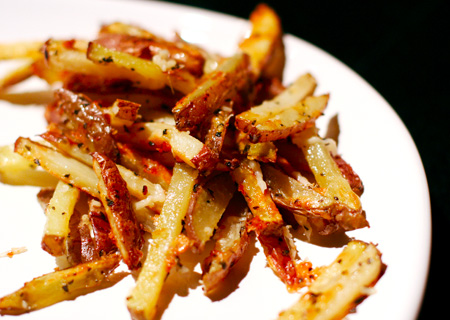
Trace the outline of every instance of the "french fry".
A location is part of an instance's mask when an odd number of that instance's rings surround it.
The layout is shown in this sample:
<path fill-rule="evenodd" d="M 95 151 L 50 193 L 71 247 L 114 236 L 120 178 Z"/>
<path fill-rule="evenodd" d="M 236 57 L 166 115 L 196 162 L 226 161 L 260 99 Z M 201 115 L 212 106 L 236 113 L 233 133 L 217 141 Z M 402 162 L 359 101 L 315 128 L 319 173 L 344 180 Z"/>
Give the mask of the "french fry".
<path fill-rule="evenodd" d="M 60 256 L 68 254 L 67 243 L 70 230 L 69 223 L 73 213 L 76 204 L 79 198 L 80 193 L 79 189 L 69 185 L 62 181 L 59 181 L 51 199 L 45 210 L 46 216 L 46 224 L 45 224 L 43 237 L 41 243 L 42 248 L 53 256 Z"/>
<path fill-rule="evenodd" d="M 127 185 L 121 175 L 119 170 L 114 162 L 105 156 L 95 152 L 92 156 L 94 160 L 93 165 L 94 170 L 99 180 L 98 184 L 99 196 L 103 204 L 115 241 L 124 261 L 131 270 L 137 270 L 141 265 L 143 238 L 135 214 L 132 207 L 131 197 L 128 192 Z"/>
<path fill-rule="evenodd" d="M 311 184 L 302 183 L 295 179 L 285 174 L 281 171 L 269 165 L 263 165 L 262 169 L 265 181 L 268 185 L 272 195 L 272 198 L 277 205 L 286 209 L 295 214 L 295 217 L 302 215 L 309 218 L 318 218 L 326 220 L 327 227 L 326 230 L 318 230 L 322 235 L 326 232 L 335 231 L 340 225 L 340 218 L 345 208 L 334 200 L 320 193 L 321 189 Z M 347 225 L 343 225 L 344 230 L 348 230 Z"/>
<path fill-rule="evenodd" d="M 141 270 L 137 279 L 136 284 L 127 299 L 127 306 L 133 319 L 143 319 L 148 320 L 152 319 L 156 311 L 156 305 L 165 279 L 171 267 L 170 263 L 175 257 L 176 252 L 175 248 L 177 238 L 180 234 L 182 230 L 182 222 L 188 209 L 189 203 L 197 177 L 198 171 L 182 163 L 177 163 L 174 168 L 172 179 L 163 208 L 159 217 L 156 229 L 153 233 L 153 239 Z"/>
<path fill-rule="evenodd" d="M 234 180 L 238 185 L 238 190 L 243 194 L 254 217 L 249 221 L 250 228 L 259 232 L 266 230 L 277 229 L 282 226 L 283 222 L 282 216 L 275 204 L 272 200 L 269 191 L 265 182 L 264 183 L 262 172 L 259 163 L 253 160 L 244 159 L 236 169 L 231 173 Z"/>
<path fill-rule="evenodd" d="M 175 68 L 176 64 L 167 70 L 163 62 L 157 63 L 153 60 L 149 60 L 136 57 L 127 53 L 109 49 L 95 42 L 90 42 L 87 51 L 87 58 L 97 64 L 108 66 L 113 66 L 136 73 L 135 78 L 148 83 L 146 86 L 150 89 L 160 89 L 167 85 L 169 87 L 186 94 L 193 90 L 196 84 L 196 78 L 186 70 L 182 68 Z M 141 86 L 139 82 L 137 85 Z"/>
<path fill-rule="evenodd" d="M 0 315 L 18 315 L 44 308 L 59 302 L 67 300 L 73 300 L 79 296 L 94 291 L 107 281 L 110 274 L 119 264 L 120 260 L 120 255 L 112 254 L 103 257 L 99 260 L 88 263 L 82 264 L 62 270 L 57 271 L 35 278 L 27 283 L 20 289 L 0 299 Z"/>
<path fill-rule="evenodd" d="M 198 184 L 195 189 L 185 221 L 185 226 L 188 236 L 194 240 L 194 245 L 199 251 L 203 250 L 205 244 L 213 235 L 221 218 L 227 207 L 236 189 L 235 185 L 228 172 L 211 177 L 205 184 Z"/>
<path fill-rule="evenodd" d="M 248 206 L 241 206 L 238 210 L 225 216 L 221 221 L 216 234 L 214 235 L 215 245 L 209 256 L 202 262 L 202 280 L 205 295 L 209 295 L 217 290 L 222 282 L 224 281 L 234 265 L 240 260 L 247 248 L 249 243 L 249 237 L 246 226 L 249 216 Z"/>
<path fill-rule="evenodd" d="M 171 150 L 174 156 L 191 166 L 202 171 L 207 169 L 215 164 L 211 151 L 199 140 L 189 134 L 188 132 L 180 131 L 174 126 L 165 123 L 149 122 L 137 123 L 125 128 L 117 128 L 118 130 L 116 137 L 119 141 L 131 141 L 132 145 L 138 148 L 140 147 L 149 150 L 156 149 L 162 151 L 167 151 Z"/>
<path fill-rule="evenodd" d="M 179 130 L 195 132 L 200 129 L 202 122 L 210 116 L 214 111 L 223 106 L 226 100 L 234 98 L 239 90 L 247 84 L 249 59 L 246 54 L 239 53 L 224 60 L 216 70 L 204 76 L 200 83 L 195 89 L 180 100 L 172 110 L 175 117 L 176 125 Z"/>
<path fill-rule="evenodd" d="M 272 141 L 253 143 L 248 140 L 247 136 L 244 132 L 237 130 L 236 133 L 236 141 L 237 147 L 241 154 L 245 155 L 248 159 L 252 160 L 256 160 L 262 162 L 276 162 L 277 158 L 277 147 Z"/>
<path fill-rule="evenodd" d="M 163 89 L 166 85 L 166 78 L 163 73 L 156 65 L 147 71 L 154 77 L 147 78 L 132 70 L 129 64 L 129 68 L 121 67 L 113 63 L 104 64 L 97 64 L 90 60 L 86 57 L 87 49 L 87 43 L 80 43 L 79 41 L 74 43 L 54 40 L 48 40 L 44 46 L 44 50 L 46 61 L 51 77 L 47 79 L 50 83 L 56 80 L 64 82 L 68 81 L 72 75 L 76 74 L 80 75 L 93 77 L 99 81 L 106 83 L 123 82 L 127 82 L 138 88 L 144 88 L 152 90 Z M 45 68 L 42 75 L 45 79 Z M 102 57 L 109 61 L 108 57 Z"/>
<path fill-rule="evenodd" d="M 6 145 L 0 147 L 0 181 L 5 184 L 14 185 L 23 185 L 36 186 L 45 188 L 47 187 L 52 188 L 56 186 L 59 180 L 46 171 L 41 169 L 36 163 L 25 158 L 19 154 L 14 152 L 14 145 Z"/>
<path fill-rule="evenodd" d="M 273 98 L 265 101 L 260 105 L 252 107 L 250 110 L 243 112 L 236 116 L 236 126 L 239 130 L 249 134 L 249 141 L 256 142 L 269 141 L 286 137 L 287 130 L 283 126 L 287 127 L 296 125 L 298 129 L 301 123 L 312 120 L 302 113 L 307 111 L 302 106 L 302 101 L 311 96 L 314 92 L 317 85 L 315 78 L 311 75 L 307 73 L 299 77 L 284 90 Z M 322 96 L 318 102 L 326 103 L 327 96 Z M 265 137 L 264 133 L 272 132 L 275 131 L 271 136 Z M 277 135 L 278 132 L 283 134 Z M 314 116 L 310 113 L 310 117 Z M 295 122 L 300 120 L 300 123 Z"/>
<path fill-rule="evenodd" d="M 340 226 L 347 230 L 366 227 L 369 225 L 365 217 L 365 213 L 362 209 L 361 201 L 357 194 L 353 191 L 348 182 L 343 176 L 338 166 L 322 140 L 316 133 L 316 128 L 313 127 L 292 137 L 292 142 L 301 148 L 319 186 L 324 189 L 325 195 L 334 201 L 338 204 L 342 204 L 346 208 L 337 217 L 340 221 Z"/>
<path fill-rule="evenodd" d="M 286 310 L 280 313 L 278 320 L 299 319 L 311 320 L 316 319 L 342 319 L 352 310 L 365 298 L 371 293 L 370 288 L 374 286 L 384 271 L 385 267 L 381 260 L 381 254 L 378 250 L 375 245 L 354 240 L 349 243 L 338 256 L 335 261 L 328 266 L 323 268 L 317 278 L 308 288 L 308 292 L 301 296 L 300 300 Z"/>
<path fill-rule="evenodd" d="M 265 4 L 259 4 L 252 12 L 250 16 L 250 21 L 252 25 L 250 36 L 246 38 L 239 44 L 239 48 L 244 52 L 249 55 L 253 72 L 257 78 L 261 76 L 269 78 L 282 78 L 285 61 L 285 54 L 283 41 L 282 37 L 283 33 L 281 22 L 275 11 Z"/>
<path fill-rule="evenodd" d="M 42 57 L 42 53 L 39 52 L 44 43 L 37 41 L 25 41 L 23 42 L 4 43 L 0 44 L 0 60 L 27 58 L 36 59 Z"/>
<path fill-rule="evenodd" d="M 0 79 L 0 91 L 6 90 L 7 89 L 12 86 L 21 82 L 29 78 L 34 74 L 32 66 L 34 62 L 34 60 L 30 60 L 29 61 L 25 61 L 22 65 L 11 71 L 6 75 L 1 78 Z"/>
<path fill-rule="evenodd" d="M 78 188 L 94 197 L 98 197 L 99 193 L 97 188 L 98 180 L 91 166 L 87 165 L 56 150 L 50 148 L 26 138 L 19 138 L 15 144 L 15 151 L 22 155 L 30 161 L 37 163 L 44 169 L 59 179 Z M 131 195 L 139 200 L 147 199 L 147 204 L 157 211 L 161 208 L 165 198 L 165 193 L 162 187 L 138 176 L 133 172 L 121 166 L 118 166 L 121 175 L 127 183 L 127 187 Z"/>
<path fill-rule="evenodd" d="M 306 129 L 314 125 L 315 121 L 323 112 L 327 105 L 329 96 L 326 95 L 315 97 L 308 97 L 300 103 L 289 107 L 278 113 L 271 113 L 272 117 L 262 122 L 252 122 L 245 132 L 246 132 L 250 141 L 255 143 L 260 142 L 274 141 L 287 138 L 291 135 Z M 238 115 L 237 118 L 238 127 L 243 116 L 239 118 L 242 115 Z M 246 122 L 248 118 L 243 121 Z"/>
<path fill-rule="evenodd" d="M 100 29 L 99 35 L 104 34 L 120 34 L 134 36 L 142 38 L 151 39 L 156 38 L 156 36 L 150 32 L 138 26 L 124 23 L 120 22 L 114 22 L 112 23 L 103 25 Z"/>
<path fill-rule="evenodd" d="M 149 181 L 161 185 L 166 191 L 169 185 L 172 174 L 171 170 L 161 163 L 158 159 L 154 159 L 152 152 L 146 152 L 132 147 L 128 145 L 120 144 L 119 142 L 118 146 L 121 156 L 121 162 L 123 166 L 143 177 Z"/>

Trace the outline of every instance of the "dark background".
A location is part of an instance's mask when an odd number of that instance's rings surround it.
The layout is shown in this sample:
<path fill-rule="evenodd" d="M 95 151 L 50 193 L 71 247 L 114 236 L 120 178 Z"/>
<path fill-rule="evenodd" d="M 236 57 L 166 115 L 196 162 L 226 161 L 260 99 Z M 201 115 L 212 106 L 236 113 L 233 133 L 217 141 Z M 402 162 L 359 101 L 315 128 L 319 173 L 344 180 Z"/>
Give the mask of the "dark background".
<path fill-rule="evenodd" d="M 346 1 L 293 1 L 280 0 L 265 2 L 278 12 L 282 20 L 284 31 L 309 41 L 339 59 L 362 76 L 389 102 L 408 128 L 420 152 L 429 184 L 432 213 L 432 254 L 428 284 L 419 319 L 428 319 L 437 315 L 446 317 L 447 309 L 448 287 L 450 283 L 443 259 L 448 251 L 448 242 L 444 232 L 450 221 L 450 213 L 447 209 L 446 204 L 450 198 L 449 188 L 447 182 L 450 175 L 449 143 L 447 139 L 450 133 L 448 96 L 449 92 L 449 52 L 446 47 L 450 41 L 450 2 L 445 0 L 379 1 L 350 0 Z M 259 1 L 232 0 L 226 1 L 198 1 L 170 1 L 213 10 L 241 17 L 246 19 Z M 380 131 L 384 127 L 380 123 Z"/>

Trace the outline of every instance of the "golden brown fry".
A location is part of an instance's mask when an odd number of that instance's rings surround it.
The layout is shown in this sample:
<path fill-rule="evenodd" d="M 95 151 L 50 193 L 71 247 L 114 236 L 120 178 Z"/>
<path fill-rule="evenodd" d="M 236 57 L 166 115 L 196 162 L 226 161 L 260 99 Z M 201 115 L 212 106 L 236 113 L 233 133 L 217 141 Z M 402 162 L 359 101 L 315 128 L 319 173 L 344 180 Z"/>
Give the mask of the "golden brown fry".
<path fill-rule="evenodd" d="M 280 313 L 278 320 L 284 320 L 299 319 L 303 320 L 328 319 L 342 319 L 371 293 L 370 288 L 373 287 L 381 276 L 385 267 L 381 260 L 381 254 L 378 250 L 375 245 L 353 240 L 349 242 L 333 263 L 321 270 L 317 279 L 309 286 L 308 291 L 302 296 L 298 302 L 288 309 Z"/>
<path fill-rule="evenodd" d="M 239 130 L 249 134 L 249 140 L 254 143 L 279 139 L 286 137 L 286 133 L 289 134 L 289 130 L 297 130 L 302 129 L 301 124 L 306 125 L 308 121 L 312 120 L 313 115 L 307 116 L 305 108 L 301 102 L 313 94 L 317 85 L 314 77 L 307 73 L 299 77 L 285 89 L 271 99 L 251 108 L 250 110 L 243 112 L 236 116 L 236 126 Z M 310 102 L 321 102 L 326 104 L 327 101 L 322 101 L 328 96 L 324 96 L 320 98 L 315 98 Z M 321 114 L 314 114 L 315 118 Z M 270 133 L 268 137 L 265 136 Z"/>
<path fill-rule="evenodd" d="M 93 262 L 82 264 L 66 269 L 53 272 L 36 278 L 28 282 L 20 289 L 0 299 L 0 315 L 18 315 L 47 307 L 56 303 L 67 300 L 72 300 L 81 295 L 94 291 L 107 281 L 110 274 L 119 264 L 121 257 L 115 254 L 111 254 Z"/>
<path fill-rule="evenodd" d="M 342 204 L 345 208 L 336 217 L 341 227 L 345 230 L 351 230 L 366 227 L 369 225 L 365 217 L 365 213 L 362 209 L 360 198 L 352 190 L 347 180 L 343 176 L 338 166 L 321 138 L 317 135 L 315 126 L 296 135 L 292 139 L 293 143 L 301 148 L 319 186 L 324 189 L 325 196 L 327 196 L 338 204 Z"/>
<path fill-rule="evenodd" d="M 250 36 L 242 41 L 238 46 L 241 50 L 249 55 L 252 67 L 252 71 L 257 78 L 261 76 L 269 78 L 282 78 L 285 61 L 285 54 L 282 36 L 283 32 L 280 19 L 274 10 L 265 4 L 259 4 L 253 11 L 250 16 L 250 20 L 252 27 Z"/>
<path fill-rule="evenodd" d="M 124 52 L 109 49 L 95 42 L 90 42 L 87 51 L 87 58 L 97 64 L 104 66 L 115 66 L 119 69 L 129 70 L 127 72 L 135 73 L 131 79 L 137 79 L 135 85 L 141 87 L 140 81 L 146 82 L 149 89 L 160 89 L 167 85 L 171 88 L 186 94 L 193 90 L 196 84 L 196 78 L 186 70 L 182 68 L 176 68 L 176 65 L 170 65 L 170 61 L 164 60 L 163 56 L 159 60 L 154 58 L 161 56 L 156 56 L 151 60 L 139 58 Z"/>
<path fill-rule="evenodd" d="M 116 138 L 120 141 L 127 141 L 131 142 L 133 146 L 139 149 L 166 151 L 171 150 L 174 156 L 189 165 L 202 171 L 211 168 L 217 162 L 213 158 L 212 152 L 199 140 L 192 136 L 188 132 L 180 131 L 174 126 L 165 123 L 149 122 L 143 123 L 136 123 L 131 126 L 122 128 L 117 128 Z"/>
<path fill-rule="evenodd" d="M 297 104 L 284 109 L 278 113 L 270 113 L 271 117 L 262 122 L 254 121 L 249 123 L 249 119 L 241 114 L 236 117 L 237 128 L 246 128 L 242 131 L 246 132 L 250 141 L 255 143 L 260 142 L 272 141 L 284 139 L 291 135 L 313 126 L 317 118 L 321 116 L 327 105 L 329 96 L 326 95 L 315 97 L 309 97 Z M 250 110 L 250 119 L 254 113 Z"/>
<path fill-rule="evenodd" d="M 223 106 L 226 100 L 235 98 L 237 91 L 244 87 L 248 81 L 248 71 L 249 59 L 247 55 L 240 53 L 224 60 L 217 69 L 204 77 L 201 82 L 195 89 L 180 100 L 172 110 L 175 117 L 177 129 L 184 131 L 190 131 L 194 132 L 199 130 L 204 120 L 208 119 L 212 113 Z"/>
<path fill-rule="evenodd" d="M 20 137 L 15 144 L 15 151 L 25 157 L 25 158 L 38 164 L 45 170 L 59 179 L 78 188 L 94 197 L 98 197 L 99 195 L 97 187 L 98 179 L 92 168 L 92 158 L 88 165 L 74 158 L 69 157 L 57 150 L 50 148 L 26 138 Z M 154 184 L 143 178 L 138 176 L 133 172 L 121 166 L 118 166 L 121 175 L 127 183 L 127 187 L 131 195 L 137 199 L 141 200 L 146 199 L 146 204 L 152 209 L 159 211 L 165 198 L 165 193 L 162 187 L 158 184 Z"/>
<path fill-rule="evenodd" d="M 142 268 L 137 279 L 135 287 L 127 298 L 127 306 L 133 319 L 151 320 L 156 311 L 156 305 L 165 279 L 170 269 L 176 254 L 176 241 L 182 230 L 182 222 L 188 209 L 190 199 L 197 179 L 198 171 L 182 163 L 177 163 L 174 168 L 172 179 L 162 211 L 158 220 L 157 227 L 153 234 L 153 239 Z"/>
<path fill-rule="evenodd" d="M 256 160 L 262 162 L 276 162 L 277 158 L 277 147 L 272 141 L 253 143 L 248 140 L 247 136 L 244 132 L 237 130 L 236 133 L 236 140 L 237 147 L 240 153 L 244 155 L 251 160 Z"/>
<path fill-rule="evenodd" d="M 98 184 L 99 196 L 103 204 L 115 241 L 124 261 L 131 270 L 138 269 L 141 265 L 143 238 L 134 212 L 132 208 L 131 196 L 128 192 L 126 183 L 121 176 L 120 172 L 115 163 L 110 159 L 105 156 L 98 153 L 93 153 L 93 168 L 99 180 Z"/>
<path fill-rule="evenodd" d="M 270 194 L 269 189 L 264 181 L 259 162 L 252 160 L 244 159 L 236 169 L 231 173 L 234 180 L 238 185 L 238 190 L 243 194 L 248 205 L 254 216 L 249 223 L 250 225 L 250 230 L 255 230 L 259 232 L 266 230 L 277 229 L 283 225 L 283 219 L 278 209 L 272 200 Z"/>

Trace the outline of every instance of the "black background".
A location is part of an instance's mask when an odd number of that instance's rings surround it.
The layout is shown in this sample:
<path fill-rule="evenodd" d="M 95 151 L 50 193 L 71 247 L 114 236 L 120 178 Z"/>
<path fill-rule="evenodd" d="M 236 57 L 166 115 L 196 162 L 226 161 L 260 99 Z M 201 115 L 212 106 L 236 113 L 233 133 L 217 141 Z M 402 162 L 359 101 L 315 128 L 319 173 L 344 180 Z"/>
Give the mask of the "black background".
<path fill-rule="evenodd" d="M 339 59 L 362 76 L 389 102 L 408 128 L 420 153 L 428 179 L 432 211 L 432 255 L 428 283 L 419 319 L 428 319 L 437 316 L 446 318 L 449 281 L 446 265 L 443 260 L 447 254 L 448 242 L 445 230 L 450 221 L 450 213 L 447 209 L 446 205 L 450 198 L 450 193 L 447 184 L 450 174 L 449 143 L 447 138 L 450 134 L 448 93 L 449 85 L 449 55 L 446 47 L 450 41 L 450 2 L 445 0 L 379 1 L 350 0 L 346 1 L 291 1 L 279 0 L 265 2 L 275 9 L 282 20 L 284 31 L 295 35 L 312 43 Z M 259 1 L 199 1 L 170 1 L 178 3 L 186 4 L 246 18 Z M 393 181 L 389 183 L 399 183 L 398 187 L 402 189 L 401 182 Z M 381 123 L 380 130 L 384 130 Z"/>

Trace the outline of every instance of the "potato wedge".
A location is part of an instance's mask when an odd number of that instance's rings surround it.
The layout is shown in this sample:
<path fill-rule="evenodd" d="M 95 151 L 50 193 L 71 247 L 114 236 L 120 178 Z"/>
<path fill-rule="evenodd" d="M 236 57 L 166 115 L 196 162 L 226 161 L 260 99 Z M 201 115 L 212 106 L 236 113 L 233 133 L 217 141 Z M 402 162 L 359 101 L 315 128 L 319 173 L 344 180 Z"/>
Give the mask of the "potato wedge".
<path fill-rule="evenodd" d="M 354 240 L 349 243 L 338 256 L 335 261 L 328 266 L 324 267 L 317 279 L 309 286 L 308 291 L 302 296 L 298 302 L 288 309 L 280 313 L 278 320 L 299 319 L 305 320 L 322 319 L 342 319 L 352 310 L 365 298 L 371 293 L 370 288 L 374 286 L 384 271 L 385 267 L 381 260 L 381 254 L 378 250 L 375 245 Z"/>
<path fill-rule="evenodd" d="M 27 283 L 20 289 L 0 299 L 0 315 L 18 315 L 44 308 L 62 301 L 75 299 L 79 296 L 94 291 L 107 281 L 110 274 L 119 264 L 120 260 L 120 255 L 112 254 L 103 257 L 99 260 L 93 262 L 82 264 L 66 269 L 57 271 L 35 278 Z"/>

